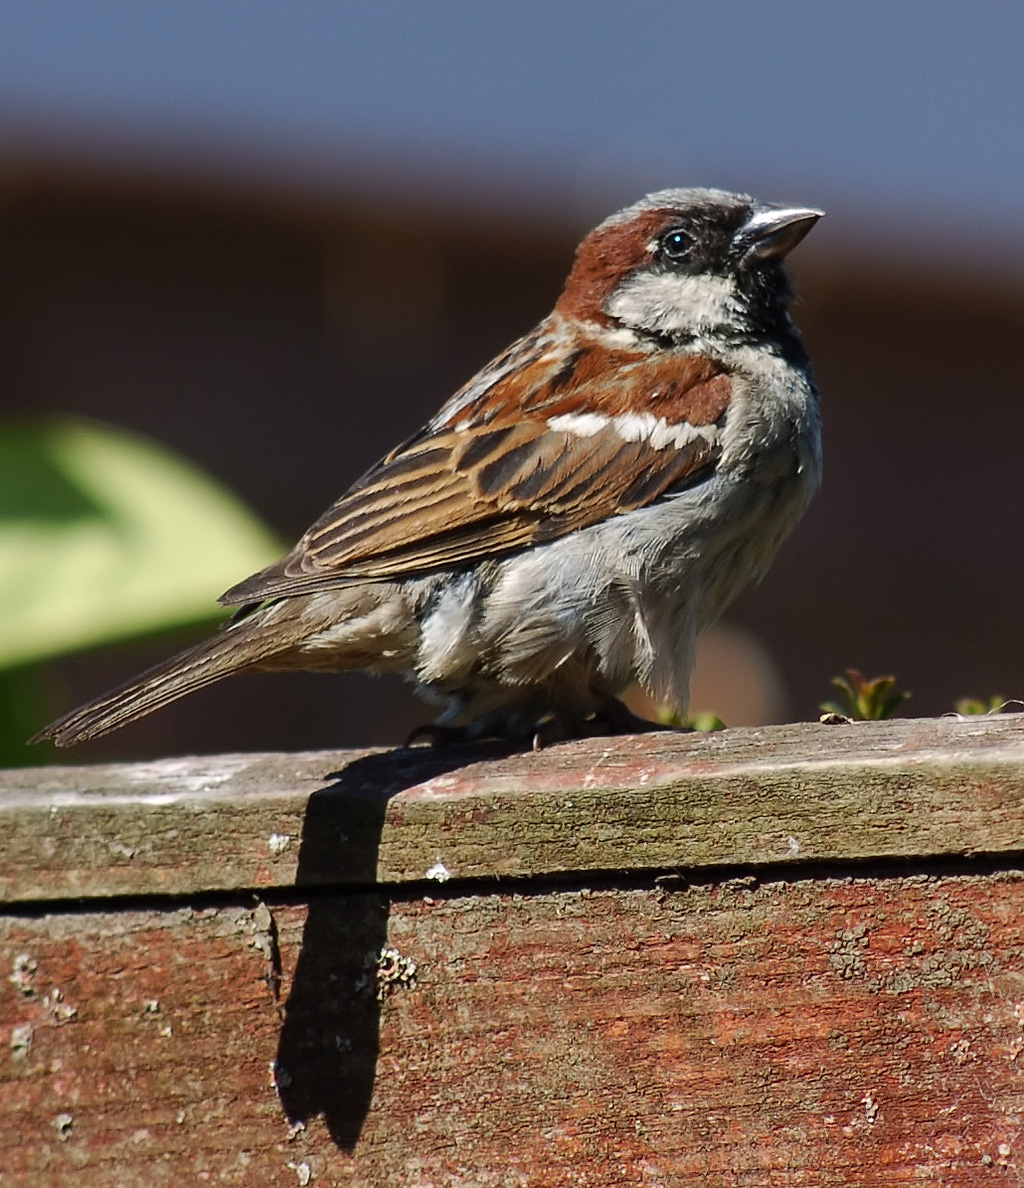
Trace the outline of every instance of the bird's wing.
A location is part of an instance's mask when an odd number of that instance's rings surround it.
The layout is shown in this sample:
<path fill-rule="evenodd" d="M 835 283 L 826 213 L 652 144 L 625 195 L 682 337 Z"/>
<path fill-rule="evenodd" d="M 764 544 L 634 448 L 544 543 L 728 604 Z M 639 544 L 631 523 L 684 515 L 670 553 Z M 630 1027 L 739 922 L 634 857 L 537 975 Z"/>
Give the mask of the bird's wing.
<path fill-rule="evenodd" d="M 649 504 L 667 492 L 705 477 L 720 455 L 718 426 L 728 401 L 730 384 L 720 365 L 698 357 L 683 356 L 668 364 L 620 351 L 617 359 L 595 359 L 589 349 L 555 359 L 550 355 L 499 373 L 495 381 L 454 397 L 425 430 L 391 453 L 363 477 L 311 527 L 287 557 L 229 590 L 220 601 L 232 605 L 326 589 L 353 581 L 410 577 L 547 542 L 612 516 Z"/>

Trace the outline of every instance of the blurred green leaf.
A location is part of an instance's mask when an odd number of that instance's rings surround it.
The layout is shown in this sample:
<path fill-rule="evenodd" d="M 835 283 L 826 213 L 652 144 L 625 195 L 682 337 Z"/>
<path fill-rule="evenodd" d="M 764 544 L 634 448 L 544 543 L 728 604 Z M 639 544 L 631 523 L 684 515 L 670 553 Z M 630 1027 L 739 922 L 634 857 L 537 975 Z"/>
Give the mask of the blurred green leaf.
<path fill-rule="evenodd" d="M 40 424 L 0 425 L 0 669 L 9 669 L 69 651 L 216 616 L 215 597 L 226 587 L 276 558 L 281 546 L 234 495 L 164 448 L 124 430 L 79 420 L 63 419 Z"/>

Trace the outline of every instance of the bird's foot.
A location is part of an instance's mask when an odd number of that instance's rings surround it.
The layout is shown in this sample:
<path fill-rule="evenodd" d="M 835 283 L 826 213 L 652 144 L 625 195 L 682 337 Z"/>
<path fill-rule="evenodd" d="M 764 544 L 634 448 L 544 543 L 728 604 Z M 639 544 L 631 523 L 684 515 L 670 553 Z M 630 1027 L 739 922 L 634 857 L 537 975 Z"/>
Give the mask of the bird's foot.
<path fill-rule="evenodd" d="M 467 727 L 461 726 L 448 726 L 431 723 L 422 725 L 412 730 L 405 740 L 404 747 L 409 748 L 424 744 L 432 749 L 439 750 L 466 741 L 468 736 Z"/>
<path fill-rule="evenodd" d="M 602 737 L 663 731 L 674 728 L 636 715 L 622 702 L 614 698 L 608 698 L 594 713 L 584 718 L 570 718 L 550 713 L 535 726 L 532 736 L 532 749 L 538 751 L 556 743 L 574 739 Z"/>
<path fill-rule="evenodd" d="M 637 715 L 623 702 L 614 698 L 608 698 L 588 721 L 591 726 L 591 736 L 645 733 L 679 729 Z"/>
<path fill-rule="evenodd" d="M 526 746 L 537 752 L 558 743 L 577 739 L 653 732 L 677 729 L 636 715 L 622 702 L 614 698 L 607 698 L 592 715 L 578 717 L 551 711 L 539 719 L 507 718 L 502 720 L 490 715 L 463 726 L 451 726 L 434 723 L 422 725 L 411 732 L 404 743 L 406 747 L 425 745 L 437 750 L 464 743 L 492 740 L 520 749 Z"/>

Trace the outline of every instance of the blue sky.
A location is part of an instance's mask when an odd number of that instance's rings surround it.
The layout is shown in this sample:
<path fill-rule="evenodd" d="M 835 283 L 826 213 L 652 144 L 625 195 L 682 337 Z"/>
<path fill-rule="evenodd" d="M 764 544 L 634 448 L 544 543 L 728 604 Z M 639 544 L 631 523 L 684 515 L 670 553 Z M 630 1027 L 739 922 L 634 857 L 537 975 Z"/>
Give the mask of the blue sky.
<path fill-rule="evenodd" d="M 662 184 L 708 183 L 756 189 L 767 196 L 890 212 L 939 225 L 1018 228 L 1024 200 L 1024 4 L 821 0 L 803 3 L 508 0 L 325 2 L 321 0 L 88 0 L 0 0 L 0 143 L 27 122 L 152 140 L 201 141 L 230 153 L 339 162 L 360 154 L 474 176 L 483 187 L 510 184 L 627 198 Z"/>

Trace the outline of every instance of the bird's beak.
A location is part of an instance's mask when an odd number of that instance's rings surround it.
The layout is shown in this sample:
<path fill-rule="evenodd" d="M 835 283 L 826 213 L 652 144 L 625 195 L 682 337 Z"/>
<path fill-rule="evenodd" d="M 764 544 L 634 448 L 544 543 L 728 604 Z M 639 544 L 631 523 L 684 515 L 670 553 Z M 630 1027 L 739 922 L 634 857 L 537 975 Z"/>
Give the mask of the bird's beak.
<path fill-rule="evenodd" d="M 733 242 L 746 259 L 766 260 L 783 258 L 798 245 L 825 212 L 809 208 L 777 208 L 759 207 L 734 236 Z"/>

